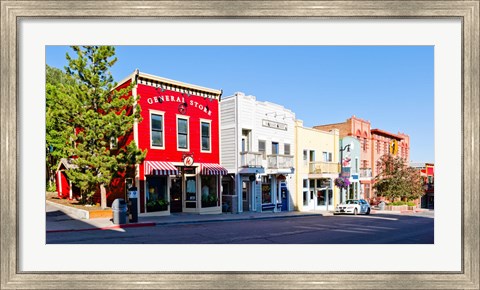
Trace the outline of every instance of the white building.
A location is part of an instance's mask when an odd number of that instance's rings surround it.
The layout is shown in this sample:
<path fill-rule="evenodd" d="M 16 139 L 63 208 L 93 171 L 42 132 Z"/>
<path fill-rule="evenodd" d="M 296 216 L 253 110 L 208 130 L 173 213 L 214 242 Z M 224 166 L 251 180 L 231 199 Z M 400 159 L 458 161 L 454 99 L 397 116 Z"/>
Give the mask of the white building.
<path fill-rule="evenodd" d="M 253 96 L 247 96 L 240 92 L 224 98 L 220 104 L 220 128 L 221 164 L 229 171 L 229 176 L 224 176 L 222 184 L 224 201 L 228 202 L 234 212 L 290 211 L 294 209 L 295 183 L 294 173 L 295 131 L 295 114 L 291 111 L 280 105 L 268 102 L 260 102 Z"/>

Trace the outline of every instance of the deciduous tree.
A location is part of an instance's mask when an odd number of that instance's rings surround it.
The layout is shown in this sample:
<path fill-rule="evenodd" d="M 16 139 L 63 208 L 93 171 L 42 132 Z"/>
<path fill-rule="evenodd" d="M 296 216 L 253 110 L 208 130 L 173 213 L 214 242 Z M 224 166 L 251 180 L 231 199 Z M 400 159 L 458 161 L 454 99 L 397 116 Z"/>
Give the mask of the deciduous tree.
<path fill-rule="evenodd" d="M 423 182 L 420 175 L 420 172 L 413 168 L 409 167 L 403 159 L 399 157 L 394 157 L 388 154 L 383 156 L 382 156 L 378 164 L 380 172 L 375 178 L 375 183 L 373 188 L 377 190 L 377 195 L 385 197 L 391 200 L 400 199 L 405 201 L 414 200 L 420 197 L 424 194 L 423 186 Z"/>

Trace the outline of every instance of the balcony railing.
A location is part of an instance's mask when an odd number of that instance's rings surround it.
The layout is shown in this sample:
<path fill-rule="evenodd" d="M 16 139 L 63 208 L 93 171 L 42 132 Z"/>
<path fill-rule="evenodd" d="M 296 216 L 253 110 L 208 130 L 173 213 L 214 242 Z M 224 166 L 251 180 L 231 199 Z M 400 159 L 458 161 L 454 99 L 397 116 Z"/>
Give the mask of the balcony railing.
<path fill-rule="evenodd" d="M 360 168 L 360 170 L 359 174 L 360 178 L 371 178 L 372 176 L 372 169 L 370 168 Z"/>
<path fill-rule="evenodd" d="M 320 174 L 335 173 L 339 173 L 340 171 L 340 165 L 339 163 L 331 162 L 322 162 L 316 161 L 318 162 L 310 162 L 309 165 L 309 173 L 312 174 Z"/>
<path fill-rule="evenodd" d="M 240 155 L 241 163 L 241 167 L 261 167 L 262 165 L 262 153 L 256 152 L 241 152 Z"/>
<path fill-rule="evenodd" d="M 294 166 L 294 157 L 291 155 L 269 155 L 267 156 L 268 162 L 268 168 L 278 169 L 279 168 L 293 168 Z"/>

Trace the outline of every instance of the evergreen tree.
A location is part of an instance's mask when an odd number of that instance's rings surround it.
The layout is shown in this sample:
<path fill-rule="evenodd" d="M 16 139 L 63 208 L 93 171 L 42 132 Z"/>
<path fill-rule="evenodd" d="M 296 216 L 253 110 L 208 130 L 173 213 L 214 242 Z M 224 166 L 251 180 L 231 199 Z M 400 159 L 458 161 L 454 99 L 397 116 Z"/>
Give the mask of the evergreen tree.
<path fill-rule="evenodd" d="M 404 201 L 414 200 L 420 197 L 424 194 L 423 186 L 423 182 L 420 175 L 420 172 L 408 166 L 402 158 L 387 154 L 382 156 L 379 162 L 380 173 L 375 178 L 375 183 L 373 188 L 377 190 L 377 195 L 385 197 L 391 200 L 400 199 Z"/>
<path fill-rule="evenodd" d="M 115 84 L 109 70 L 117 60 L 115 56 L 115 48 L 111 46 L 72 46 L 78 57 L 74 58 L 67 54 L 67 58 L 69 65 L 66 69 L 68 75 L 72 77 L 76 82 L 75 86 L 70 86 L 68 94 L 72 97 L 70 107 L 73 113 L 71 121 L 76 133 L 73 137 L 74 147 L 71 155 L 75 156 L 74 163 L 78 168 L 66 171 L 69 179 L 80 188 L 83 202 L 93 202 L 92 197 L 97 191 L 101 192 L 102 207 L 106 206 L 105 187 L 108 187 L 113 178 L 118 175 L 134 177 L 134 165 L 140 163 L 145 157 L 146 153 L 138 149 L 134 141 L 127 144 L 127 138 L 122 138 L 132 133 L 135 120 L 140 121 L 140 107 L 135 105 L 135 100 L 131 93 L 134 84 L 122 89 L 114 90 Z M 117 148 L 117 139 L 119 143 Z"/>
<path fill-rule="evenodd" d="M 71 109 L 69 106 L 71 103 L 70 97 L 66 92 L 68 87 L 74 85 L 74 80 L 61 70 L 47 65 L 46 68 L 46 143 L 45 143 L 47 178 L 47 189 L 53 190 L 54 173 L 61 159 L 69 156 L 69 151 L 72 147 L 72 140 L 73 126 L 71 122 Z"/>

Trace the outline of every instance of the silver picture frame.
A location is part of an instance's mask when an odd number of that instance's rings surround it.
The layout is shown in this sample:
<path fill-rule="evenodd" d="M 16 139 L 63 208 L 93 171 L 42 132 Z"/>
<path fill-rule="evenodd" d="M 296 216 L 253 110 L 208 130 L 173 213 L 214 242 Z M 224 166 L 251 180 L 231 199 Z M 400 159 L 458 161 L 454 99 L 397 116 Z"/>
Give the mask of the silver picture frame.
<path fill-rule="evenodd" d="M 0 217 L 1 237 L 0 241 L 1 289 L 273 289 L 474 289 L 480 289 L 479 238 L 480 203 L 479 180 L 479 116 L 479 78 L 479 1 L 251 1 L 5 1 L 1 0 L 1 91 L 0 140 L 1 144 Z M 112 272 L 30 272 L 26 273 L 18 270 L 18 178 L 18 154 L 19 138 L 17 109 L 19 68 L 17 51 L 19 43 L 18 25 L 20 20 L 26 18 L 87 18 L 157 17 L 163 15 L 176 18 L 307 18 L 382 18 L 386 19 L 419 18 L 445 18 L 460 19 L 462 24 L 462 210 L 462 270 L 457 272 L 406 272 L 402 273 L 376 272 L 357 272 L 353 273 L 331 272 L 233 272 L 184 272 L 180 273 Z"/>

